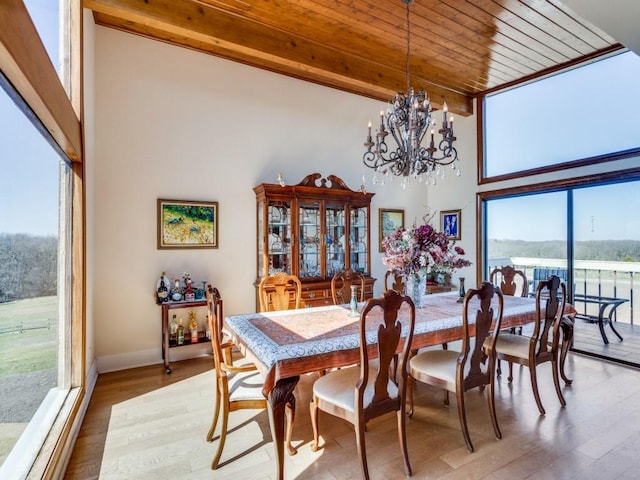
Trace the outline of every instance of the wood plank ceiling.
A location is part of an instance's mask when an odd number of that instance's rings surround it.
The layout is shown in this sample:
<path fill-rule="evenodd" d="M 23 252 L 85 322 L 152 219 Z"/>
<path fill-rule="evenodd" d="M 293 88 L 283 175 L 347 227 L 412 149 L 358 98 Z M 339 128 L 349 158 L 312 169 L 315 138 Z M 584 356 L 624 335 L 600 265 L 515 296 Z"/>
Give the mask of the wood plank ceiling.
<path fill-rule="evenodd" d="M 171 43 L 294 77 L 388 102 L 397 91 L 406 91 L 406 61 L 407 11 L 403 0 L 84 0 L 83 6 L 92 10 L 97 24 Z M 581 19 L 558 0 L 417 0 L 409 6 L 411 27 L 410 82 L 413 87 L 426 90 L 435 109 L 446 100 L 451 111 L 465 116 L 473 113 L 472 99 L 481 94 L 621 48 L 614 39 L 593 25 Z"/>

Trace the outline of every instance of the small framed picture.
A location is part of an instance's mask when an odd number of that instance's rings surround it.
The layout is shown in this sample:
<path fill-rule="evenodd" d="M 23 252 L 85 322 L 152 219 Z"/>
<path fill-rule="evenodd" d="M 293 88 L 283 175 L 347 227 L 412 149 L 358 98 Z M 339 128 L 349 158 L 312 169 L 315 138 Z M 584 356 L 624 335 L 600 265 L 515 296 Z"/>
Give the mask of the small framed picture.
<path fill-rule="evenodd" d="M 448 238 L 454 240 L 461 240 L 461 210 L 457 210 L 441 211 L 440 214 L 440 225 L 441 231 L 445 233 Z"/>
<path fill-rule="evenodd" d="M 404 227 L 404 210 L 394 209 L 379 209 L 379 252 L 383 252 L 382 243 L 383 238 L 393 233 L 398 229 Z"/>
<path fill-rule="evenodd" d="M 158 199 L 157 206 L 158 242 L 157 249 L 218 248 L 218 202 L 202 202 Z"/>

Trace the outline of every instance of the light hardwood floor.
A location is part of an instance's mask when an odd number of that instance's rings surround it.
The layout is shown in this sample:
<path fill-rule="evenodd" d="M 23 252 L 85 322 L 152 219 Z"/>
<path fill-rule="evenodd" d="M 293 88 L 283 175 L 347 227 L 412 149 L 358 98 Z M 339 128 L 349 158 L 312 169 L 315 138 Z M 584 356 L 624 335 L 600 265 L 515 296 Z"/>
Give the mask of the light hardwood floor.
<path fill-rule="evenodd" d="M 441 391 L 424 385 L 417 385 L 415 415 L 407 421 L 409 453 L 415 479 L 489 479 L 493 480 L 540 479 L 638 479 L 640 473 L 640 371 L 570 354 L 567 371 L 575 380 L 573 385 L 563 389 L 568 406 L 561 409 L 552 384 L 549 364 L 539 366 L 539 380 L 546 416 L 539 416 L 533 397 L 527 370 L 516 367 L 513 385 L 508 385 L 505 376 L 498 381 L 496 394 L 498 416 L 503 435 L 500 441 L 494 438 L 486 403 L 486 392 L 471 391 L 467 394 L 468 422 L 476 453 L 467 453 L 460 429 L 454 397 L 449 408 L 443 407 Z M 210 357 L 172 363 L 173 374 L 165 375 L 162 365 L 100 375 L 65 477 L 69 479 L 274 479 L 275 473 L 267 414 L 260 410 L 231 412 L 230 432 L 219 470 L 211 471 L 209 467 L 216 446 L 205 441 L 212 414 L 214 389 Z M 360 474 L 353 431 L 347 424 L 320 412 L 321 448 L 316 454 L 310 451 L 311 432 L 308 407 L 310 389 L 315 375 L 302 377 L 296 392 L 298 402 L 294 430 L 294 444 L 300 449 L 296 456 L 285 458 L 286 479 L 334 480 L 359 479 Z M 371 479 L 404 479 L 394 415 L 369 424 L 366 437 Z"/>

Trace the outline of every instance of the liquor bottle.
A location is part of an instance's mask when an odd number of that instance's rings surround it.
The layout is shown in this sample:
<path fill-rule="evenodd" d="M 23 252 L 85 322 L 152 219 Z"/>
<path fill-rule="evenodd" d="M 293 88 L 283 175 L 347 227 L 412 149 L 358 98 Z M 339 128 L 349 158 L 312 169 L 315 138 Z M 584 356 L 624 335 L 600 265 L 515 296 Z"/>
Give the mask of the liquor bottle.
<path fill-rule="evenodd" d="M 159 285 L 157 288 L 157 303 L 159 304 L 164 302 L 168 300 L 169 291 L 168 286 L 165 282 L 165 272 L 163 272 L 160 278 Z"/>
<path fill-rule="evenodd" d="M 184 327 L 182 317 L 180 317 L 177 329 L 177 344 L 179 345 L 183 345 L 184 343 Z"/>
<path fill-rule="evenodd" d="M 174 314 L 170 323 L 170 328 L 169 341 L 170 345 L 176 345 L 177 343 L 177 336 L 178 324 L 176 319 L 176 315 Z"/>
<path fill-rule="evenodd" d="M 190 279 L 190 276 L 187 280 L 187 284 L 185 296 L 185 300 L 190 301 L 191 301 L 195 299 L 195 294 L 193 290 L 191 277 Z"/>
<path fill-rule="evenodd" d="M 174 284 L 174 286 L 171 292 L 171 297 L 173 301 L 178 301 L 182 300 L 182 290 L 180 286 L 180 282 L 179 279 L 175 279 Z"/>

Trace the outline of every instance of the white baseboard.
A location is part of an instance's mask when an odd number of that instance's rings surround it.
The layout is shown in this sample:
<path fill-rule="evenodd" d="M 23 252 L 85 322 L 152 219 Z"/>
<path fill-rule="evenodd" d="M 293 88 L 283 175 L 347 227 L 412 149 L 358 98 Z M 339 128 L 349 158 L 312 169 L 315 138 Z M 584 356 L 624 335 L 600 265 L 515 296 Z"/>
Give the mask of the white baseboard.
<path fill-rule="evenodd" d="M 103 356 L 97 357 L 97 372 L 104 373 L 151 365 L 157 365 L 163 363 L 160 349 L 150 349 L 150 350 L 130 352 L 121 354 Z M 213 352 L 209 343 L 200 343 L 198 344 L 169 348 L 169 361 L 173 362 L 210 354 Z"/>

